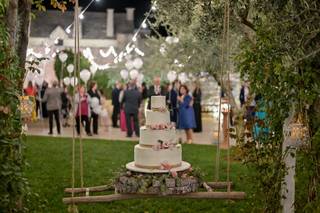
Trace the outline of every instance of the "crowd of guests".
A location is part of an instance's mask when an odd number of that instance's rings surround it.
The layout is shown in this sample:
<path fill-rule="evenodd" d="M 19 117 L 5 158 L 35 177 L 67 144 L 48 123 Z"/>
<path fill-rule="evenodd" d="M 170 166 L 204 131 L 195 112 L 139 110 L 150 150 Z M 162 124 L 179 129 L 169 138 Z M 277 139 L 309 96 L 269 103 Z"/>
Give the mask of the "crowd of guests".
<path fill-rule="evenodd" d="M 170 121 L 175 124 L 178 129 L 185 130 L 187 141 L 187 143 L 192 143 L 192 132 L 202 132 L 201 107 L 201 91 L 200 87 L 197 83 L 191 93 L 186 85 L 182 84 L 178 81 L 173 82 L 172 84 L 162 85 L 160 77 L 155 77 L 152 84 L 148 89 L 145 83 L 138 87 L 135 81 L 131 81 L 126 84 L 121 84 L 117 82 L 112 92 L 112 103 L 113 107 L 112 122 L 112 126 L 115 128 L 120 128 L 127 133 L 127 137 L 132 137 L 134 131 L 136 136 L 139 136 L 139 126 L 144 123 L 144 108 L 151 109 L 151 96 L 166 96 L 166 103 L 170 113 Z"/>
<path fill-rule="evenodd" d="M 145 109 L 151 109 L 151 96 L 165 96 L 167 107 L 170 113 L 170 121 L 175 124 L 177 128 L 185 131 L 188 144 L 192 142 L 192 132 L 202 132 L 201 109 L 201 90 L 199 85 L 195 84 L 193 91 L 189 91 L 188 87 L 178 81 L 162 86 L 160 77 L 155 77 L 152 85 L 148 88 L 145 82 L 138 86 L 133 79 L 124 85 L 119 82 L 115 83 L 111 96 L 113 108 L 111 119 L 113 128 L 121 128 L 121 130 L 126 132 L 127 137 L 132 137 L 134 133 L 138 138 L 140 126 L 144 124 L 145 120 Z M 80 136 L 81 126 L 83 126 L 85 131 L 88 136 L 92 136 L 92 133 L 97 135 L 99 128 L 99 120 L 108 120 L 107 115 L 101 116 L 106 118 L 99 119 L 101 112 L 98 106 L 103 106 L 105 101 L 101 91 L 98 90 L 98 84 L 92 80 L 87 91 L 83 85 L 78 85 L 75 96 L 71 96 L 66 86 L 60 87 L 57 81 L 54 81 L 50 88 L 46 82 L 41 88 L 33 86 L 32 82 L 29 82 L 28 86 L 25 90 L 25 95 L 34 97 L 36 101 L 36 112 L 40 112 L 43 118 L 49 117 L 49 135 L 53 135 L 53 123 L 55 119 L 57 134 L 61 134 L 61 126 L 60 121 L 62 117 L 62 127 L 69 127 L 70 114 L 75 117 L 76 125 L 76 131 Z"/>

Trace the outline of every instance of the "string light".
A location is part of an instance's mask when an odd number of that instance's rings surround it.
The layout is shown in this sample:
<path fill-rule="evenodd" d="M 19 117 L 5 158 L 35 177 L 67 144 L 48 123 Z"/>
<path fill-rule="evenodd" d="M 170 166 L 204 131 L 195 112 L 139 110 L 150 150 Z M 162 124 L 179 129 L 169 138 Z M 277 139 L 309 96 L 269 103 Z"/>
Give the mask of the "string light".
<path fill-rule="evenodd" d="M 146 29 L 148 27 L 145 21 L 143 21 L 141 27 L 142 25 L 142 28 Z"/>

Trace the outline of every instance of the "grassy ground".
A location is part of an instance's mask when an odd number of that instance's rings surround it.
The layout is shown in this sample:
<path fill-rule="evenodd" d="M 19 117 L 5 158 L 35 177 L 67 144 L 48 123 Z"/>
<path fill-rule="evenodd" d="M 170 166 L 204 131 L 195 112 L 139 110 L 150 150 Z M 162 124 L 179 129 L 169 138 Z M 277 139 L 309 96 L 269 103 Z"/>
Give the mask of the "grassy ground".
<path fill-rule="evenodd" d="M 26 172 L 33 191 L 38 193 L 40 197 L 47 200 L 47 207 L 46 212 L 67 212 L 67 207 L 62 202 L 64 188 L 71 186 L 71 156 L 72 140 L 70 139 L 47 137 L 27 137 L 26 146 L 26 154 L 27 160 L 30 165 Z M 245 191 L 248 198 L 242 201 L 208 200 L 172 199 L 165 198 L 159 199 L 148 199 L 112 202 L 112 203 L 81 205 L 78 207 L 80 212 L 169 212 L 250 212 L 252 200 L 251 191 L 251 184 L 246 176 L 250 171 L 238 162 L 232 162 L 231 169 L 231 179 L 235 184 L 234 191 Z M 133 148 L 136 143 L 132 142 L 96 140 L 84 140 L 84 178 L 85 186 L 92 186 L 105 184 L 110 182 L 120 168 L 128 162 L 133 160 Z M 215 154 L 216 150 L 214 146 L 200 145 L 183 145 L 183 159 L 189 162 L 195 167 L 199 167 L 205 174 L 205 179 L 212 182 L 214 177 Z M 226 152 L 221 153 L 220 179 L 225 181 L 226 175 Z M 79 163 L 77 163 L 77 183 L 79 183 Z"/>

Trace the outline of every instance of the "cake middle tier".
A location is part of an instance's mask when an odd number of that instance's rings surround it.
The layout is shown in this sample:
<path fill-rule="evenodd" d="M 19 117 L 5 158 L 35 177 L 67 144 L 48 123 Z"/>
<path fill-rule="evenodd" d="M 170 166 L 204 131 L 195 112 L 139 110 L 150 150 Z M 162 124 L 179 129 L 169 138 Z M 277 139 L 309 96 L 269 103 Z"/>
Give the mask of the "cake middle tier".
<path fill-rule="evenodd" d="M 134 158 L 135 166 L 143 168 L 153 169 L 157 169 L 161 168 L 162 164 L 168 164 L 173 167 L 178 167 L 181 165 L 182 159 L 182 148 L 180 144 L 176 145 L 176 146 L 169 149 L 165 149 L 155 150 L 150 147 L 146 146 L 142 146 L 139 144 L 135 146 L 134 151 Z"/>
<path fill-rule="evenodd" d="M 171 143 L 175 144 L 177 142 L 176 139 L 176 131 L 173 127 L 173 129 L 167 129 L 155 130 L 147 128 L 145 126 L 140 128 L 140 137 L 139 144 L 144 145 L 149 145 L 153 146 L 158 144 L 160 140 L 165 143 Z"/>
<path fill-rule="evenodd" d="M 170 116 L 169 111 L 160 112 L 160 111 L 147 110 L 146 113 L 146 125 L 151 125 L 166 124 L 170 123 Z"/>

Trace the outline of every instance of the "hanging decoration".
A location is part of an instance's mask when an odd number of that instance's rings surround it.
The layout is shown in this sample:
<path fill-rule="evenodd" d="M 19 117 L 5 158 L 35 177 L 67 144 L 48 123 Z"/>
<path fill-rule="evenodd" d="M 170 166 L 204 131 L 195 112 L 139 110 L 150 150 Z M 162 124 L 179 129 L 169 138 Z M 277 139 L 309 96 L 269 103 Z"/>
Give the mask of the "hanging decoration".
<path fill-rule="evenodd" d="M 120 71 L 120 75 L 123 80 L 126 80 L 127 79 L 129 74 L 127 70 L 124 69 Z"/>
<path fill-rule="evenodd" d="M 93 76 L 94 76 L 98 69 L 96 65 L 92 64 L 90 67 L 90 71 L 92 75 Z"/>
<path fill-rule="evenodd" d="M 69 86 L 70 84 L 70 78 L 69 77 L 65 77 L 63 80 L 64 85 Z"/>
<path fill-rule="evenodd" d="M 80 72 L 80 76 L 81 80 L 83 80 L 85 83 L 86 85 L 87 83 L 90 78 L 91 74 L 89 70 L 85 69 Z"/>
<path fill-rule="evenodd" d="M 134 70 L 131 70 L 129 74 L 130 74 L 130 78 L 133 80 L 137 79 L 137 78 L 139 74 L 138 70 L 132 69 Z"/>
<path fill-rule="evenodd" d="M 99 51 L 100 55 L 104 58 L 107 58 L 108 56 L 113 55 L 115 57 L 117 57 L 117 54 L 114 47 L 113 46 L 109 46 L 111 47 L 106 51 L 108 52 L 104 52 L 101 48 Z"/>
<path fill-rule="evenodd" d="M 78 79 L 74 77 L 71 77 L 70 80 L 70 84 L 72 87 L 76 87 L 74 86 L 78 85 Z"/>
<path fill-rule="evenodd" d="M 177 77 L 177 73 L 174 71 L 169 71 L 167 74 L 167 78 L 171 83 L 175 81 Z"/>
<path fill-rule="evenodd" d="M 134 67 L 133 61 L 129 60 L 125 63 L 126 68 L 129 70 L 133 69 Z"/>
<path fill-rule="evenodd" d="M 143 65 L 143 62 L 141 58 L 136 58 L 135 60 L 134 58 L 133 64 L 134 68 L 139 69 L 141 69 Z"/>
<path fill-rule="evenodd" d="M 67 67 L 67 70 L 70 75 L 74 70 L 74 65 L 73 64 L 69 64 Z"/>
<path fill-rule="evenodd" d="M 66 53 L 62 52 L 63 53 L 60 53 L 58 57 L 59 57 L 59 60 L 63 63 L 67 60 L 68 56 Z"/>
<path fill-rule="evenodd" d="M 188 79 L 186 73 L 183 72 L 178 75 L 178 80 L 181 81 L 182 84 L 186 83 Z"/>

